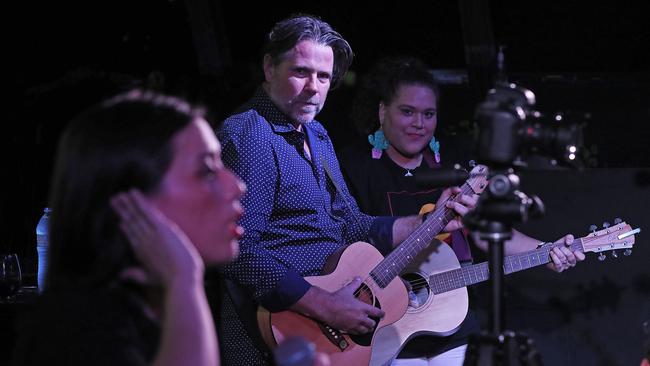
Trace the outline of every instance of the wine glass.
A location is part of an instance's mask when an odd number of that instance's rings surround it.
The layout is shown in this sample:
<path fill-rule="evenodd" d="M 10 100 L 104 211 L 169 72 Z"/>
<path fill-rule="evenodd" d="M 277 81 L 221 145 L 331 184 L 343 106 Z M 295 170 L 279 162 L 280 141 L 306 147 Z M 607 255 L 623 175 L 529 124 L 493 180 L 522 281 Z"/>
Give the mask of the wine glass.
<path fill-rule="evenodd" d="M 14 296 L 20 288 L 22 283 L 22 275 L 19 260 L 17 254 L 0 254 L 0 299 L 5 300 Z"/>

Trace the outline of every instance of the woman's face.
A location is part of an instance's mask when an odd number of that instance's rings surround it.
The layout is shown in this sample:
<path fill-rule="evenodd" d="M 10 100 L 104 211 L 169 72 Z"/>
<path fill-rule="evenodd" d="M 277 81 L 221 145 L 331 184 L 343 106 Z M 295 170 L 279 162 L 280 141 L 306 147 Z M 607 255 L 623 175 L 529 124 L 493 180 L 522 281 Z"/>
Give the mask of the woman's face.
<path fill-rule="evenodd" d="M 437 99 L 435 93 L 429 87 L 418 85 L 401 85 L 396 92 L 395 96 L 390 104 L 386 105 L 382 102 L 379 107 L 379 119 L 384 133 L 390 144 L 389 149 L 396 149 L 399 153 L 408 157 L 412 157 L 423 151 L 433 136 L 437 125 Z"/>
<path fill-rule="evenodd" d="M 224 166 L 221 160 L 221 147 L 211 128 L 205 120 L 198 118 L 174 136 L 172 143 L 174 154 L 170 167 L 164 176 L 159 189 L 151 197 L 153 204 L 165 215 L 179 226 L 190 239 L 205 262 L 211 264 L 227 262 L 237 256 L 239 250 L 238 241 L 244 230 L 236 224 L 243 212 L 239 200 L 245 189 L 244 184 Z"/>

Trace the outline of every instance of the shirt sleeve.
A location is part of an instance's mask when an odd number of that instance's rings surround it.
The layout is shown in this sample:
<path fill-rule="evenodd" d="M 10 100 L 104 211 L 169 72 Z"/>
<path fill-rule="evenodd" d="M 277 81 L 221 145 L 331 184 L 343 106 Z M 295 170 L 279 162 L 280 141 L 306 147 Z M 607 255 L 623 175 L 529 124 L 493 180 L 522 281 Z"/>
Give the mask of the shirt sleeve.
<path fill-rule="evenodd" d="M 393 237 L 392 232 L 394 224 L 398 217 L 388 216 L 381 216 L 375 218 L 370 228 L 368 239 L 373 246 L 374 246 L 385 256 L 393 250 Z"/>
<path fill-rule="evenodd" d="M 397 217 L 385 216 L 373 216 L 363 213 L 348 188 L 332 145 L 328 146 L 329 159 L 327 159 L 331 168 L 332 178 L 340 188 L 341 199 L 346 207 L 347 215 L 346 219 L 349 228 L 346 233 L 346 238 L 348 242 L 353 242 L 361 240 L 367 240 L 374 246 L 384 255 L 388 254 L 393 248 L 393 240 L 392 229 Z"/>
<path fill-rule="evenodd" d="M 222 158 L 225 164 L 247 184 L 247 193 L 240 199 L 245 213 L 239 222 L 245 231 L 239 243 L 240 253 L 236 260 L 222 268 L 222 272 L 252 294 L 255 301 L 271 311 L 283 311 L 300 299 L 311 286 L 298 272 L 290 268 L 286 264 L 264 245 L 263 237 L 273 211 L 278 173 L 276 157 L 268 137 L 249 131 L 233 131 L 225 129 L 218 132 L 222 145 Z"/>

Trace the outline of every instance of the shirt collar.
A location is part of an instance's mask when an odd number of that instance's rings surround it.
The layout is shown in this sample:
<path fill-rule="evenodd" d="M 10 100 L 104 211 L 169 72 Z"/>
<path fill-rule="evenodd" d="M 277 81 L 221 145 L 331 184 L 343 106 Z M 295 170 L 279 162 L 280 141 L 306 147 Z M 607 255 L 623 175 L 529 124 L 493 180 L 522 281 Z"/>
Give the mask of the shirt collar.
<path fill-rule="evenodd" d="M 273 102 L 264 89 L 261 86 L 257 88 L 251 101 L 252 108 L 268 121 L 275 133 L 281 133 L 298 132 L 295 128 L 293 123 L 288 116 L 281 111 Z M 328 134 L 315 120 L 303 124 L 303 133 L 306 133 L 307 129 L 309 128 L 313 129 L 316 134 L 317 132 L 319 139 Z"/>
<path fill-rule="evenodd" d="M 292 121 L 275 105 L 264 89 L 260 85 L 257 89 L 252 99 L 252 107 L 263 117 L 267 120 L 275 132 L 286 133 L 296 131 Z"/>

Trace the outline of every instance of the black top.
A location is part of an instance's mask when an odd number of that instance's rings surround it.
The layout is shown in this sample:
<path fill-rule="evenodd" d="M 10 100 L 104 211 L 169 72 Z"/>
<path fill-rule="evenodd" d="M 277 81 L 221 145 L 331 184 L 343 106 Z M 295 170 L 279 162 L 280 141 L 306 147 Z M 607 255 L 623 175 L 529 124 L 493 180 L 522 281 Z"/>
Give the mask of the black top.
<path fill-rule="evenodd" d="M 407 176 L 407 170 L 393 162 L 384 151 L 380 159 L 375 159 L 371 157 L 370 149 L 348 148 L 340 152 L 340 163 L 349 189 L 363 212 L 373 215 L 385 215 L 404 216 L 418 214 L 423 206 L 427 204 L 435 204 L 444 188 L 435 188 L 419 187 L 416 183 L 414 178 L 417 174 L 427 170 L 439 168 L 441 165 L 435 162 L 432 155 L 427 151 L 421 165 L 409 171 L 412 176 Z M 474 312 L 470 310 L 465 320 L 458 331 L 452 335 L 447 337 L 421 336 L 411 339 L 399 354 L 397 358 L 431 357 L 467 343 L 469 334 L 479 331 L 479 325 Z M 464 235 L 453 235 L 454 239 L 459 238 L 467 245 Z"/>
<path fill-rule="evenodd" d="M 369 150 L 364 150 L 356 148 L 350 148 L 342 151 L 340 157 L 341 167 L 349 189 L 363 212 L 368 214 L 381 213 L 381 215 L 400 216 L 417 214 L 424 205 L 430 203 L 435 203 L 443 189 L 435 188 L 418 187 L 414 178 L 418 173 L 430 169 L 429 165 L 439 166 L 427 156 L 419 167 L 409 170 L 403 168 L 392 161 L 384 150 L 380 159 L 373 159 Z M 410 172 L 411 176 L 407 176 Z"/>
<path fill-rule="evenodd" d="M 157 350 L 160 336 L 159 324 L 144 314 L 141 297 L 135 289 L 123 284 L 114 285 L 85 291 L 64 291 L 46 294 L 40 298 L 33 314 L 27 314 L 19 323 L 19 335 L 14 353 L 13 365 L 147 365 L 152 362 Z"/>

